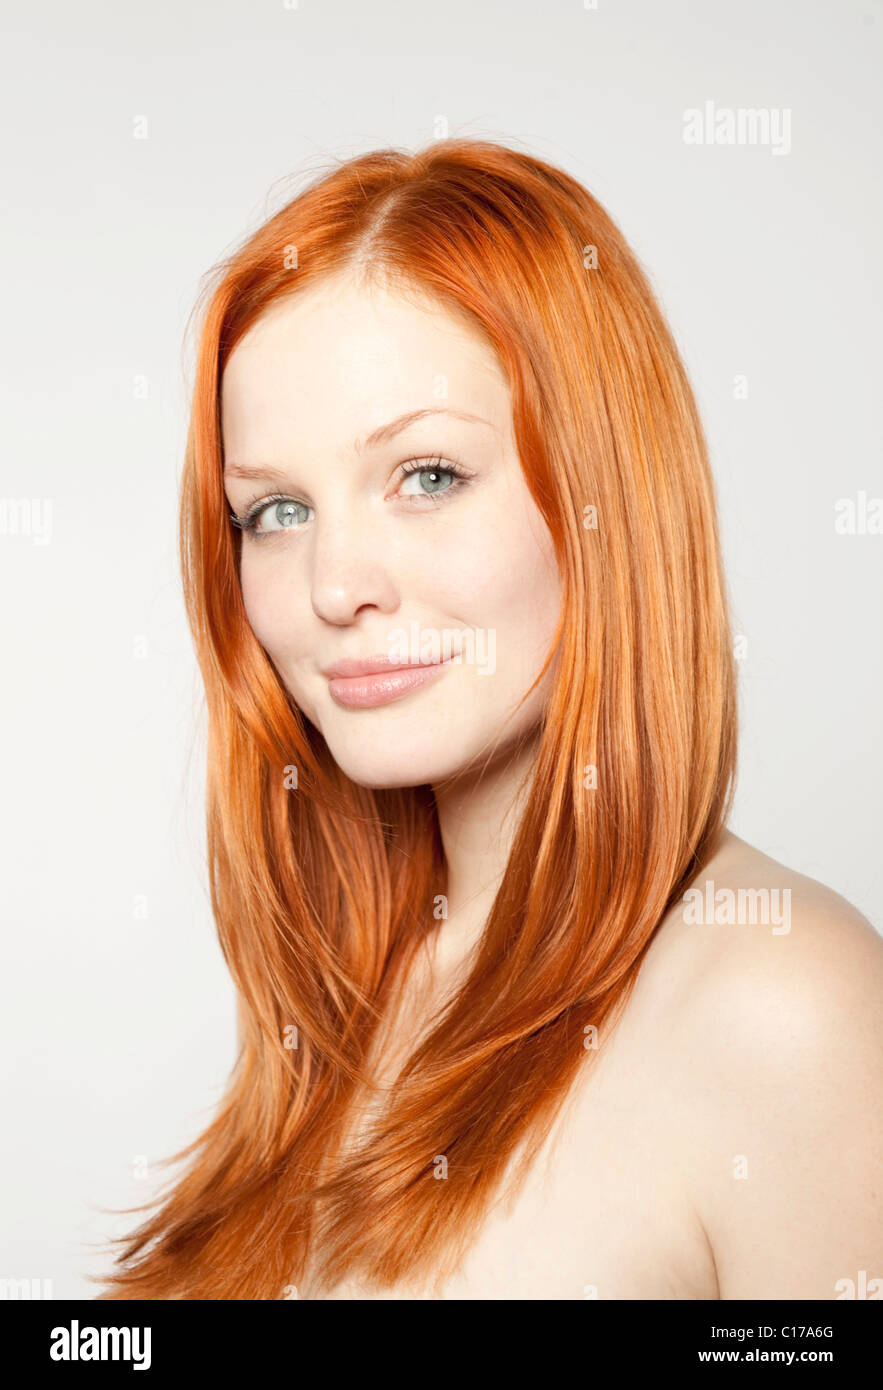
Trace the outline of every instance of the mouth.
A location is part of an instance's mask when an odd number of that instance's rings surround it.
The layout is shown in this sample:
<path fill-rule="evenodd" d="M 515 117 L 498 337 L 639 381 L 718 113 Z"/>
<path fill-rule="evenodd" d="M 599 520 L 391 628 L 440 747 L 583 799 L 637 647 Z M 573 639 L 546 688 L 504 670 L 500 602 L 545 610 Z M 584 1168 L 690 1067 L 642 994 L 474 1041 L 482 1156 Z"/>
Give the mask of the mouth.
<path fill-rule="evenodd" d="M 396 666 L 388 660 L 377 659 L 361 662 L 355 661 L 338 663 L 323 673 L 328 677 L 330 694 L 335 701 L 346 708 L 368 708 L 386 704 L 400 699 L 438 678 L 451 662 L 450 657 L 442 661 L 409 666 Z"/>

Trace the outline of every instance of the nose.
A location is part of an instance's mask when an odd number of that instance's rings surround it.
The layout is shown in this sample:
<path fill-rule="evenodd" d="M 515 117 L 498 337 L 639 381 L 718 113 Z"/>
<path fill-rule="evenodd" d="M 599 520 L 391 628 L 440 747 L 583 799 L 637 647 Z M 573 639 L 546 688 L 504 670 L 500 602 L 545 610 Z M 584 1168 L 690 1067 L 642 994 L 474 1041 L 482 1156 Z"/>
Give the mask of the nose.
<path fill-rule="evenodd" d="M 315 521 L 311 538 L 311 602 L 315 613 L 326 622 L 337 625 L 350 624 L 364 607 L 372 607 L 383 613 L 395 613 L 400 603 L 399 589 L 388 564 L 388 547 L 384 547 L 380 531 L 373 528 L 369 516 L 353 507 L 332 517 L 326 513 Z"/>

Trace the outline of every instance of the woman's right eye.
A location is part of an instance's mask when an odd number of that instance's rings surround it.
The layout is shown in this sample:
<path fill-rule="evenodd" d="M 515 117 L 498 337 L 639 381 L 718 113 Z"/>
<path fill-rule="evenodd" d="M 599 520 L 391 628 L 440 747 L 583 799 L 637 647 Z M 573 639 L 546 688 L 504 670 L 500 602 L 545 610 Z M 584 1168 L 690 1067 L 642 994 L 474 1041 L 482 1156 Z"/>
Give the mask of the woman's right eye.
<path fill-rule="evenodd" d="M 304 504 L 287 497 L 275 497 L 262 501 L 258 501 L 250 507 L 243 518 L 231 518 L 238 527 L 257 541 L 284 530 L 299 529 L 300 524 L 309 518 L 302 514 L 309 513 L 310 509 Z"/>

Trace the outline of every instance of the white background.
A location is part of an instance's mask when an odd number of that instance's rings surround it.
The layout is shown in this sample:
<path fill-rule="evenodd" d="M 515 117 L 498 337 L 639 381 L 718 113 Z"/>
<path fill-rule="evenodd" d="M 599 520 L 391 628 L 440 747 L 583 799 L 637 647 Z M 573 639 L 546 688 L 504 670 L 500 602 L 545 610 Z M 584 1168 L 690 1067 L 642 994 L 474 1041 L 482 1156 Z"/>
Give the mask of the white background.
<path fill-rule="evenodd" d="M 208 1123 L 235 1055 L 233 991 L 214 934 L 204 876 L 201 694 L 182 606 L 177 560 L 177 489 L 186 425 L 185 323 L 205 272 L 328 161 L 388 145 L 413 150 L 432 140 L 443 116 L 451 134 L 510 140 L 576 175 L 616 219 L 651 277 L 685 358 L 707 431 L 717 485 L 735 628 L 748 639 L 740 671 L 742 730 L 734 831 L 787 865 L 833 886 L 881 928 L 881 536 L 835 533 L 837 499 L 883 496 L 880 443 L 881 7 L 879 0 L 636 0 L 585 9 L 582 0 L 451 0 L 441 3 L 155 0 L 149 5 L 47 0 L 36 6 L 5 4 L 2 70 L 2 499 L 51 501 L 51 541 L 0 533 L 3 604 L 3 1110 L 0 1278 L 51 1279 L 54 1297 L 94 1297 L 83 1275 L 108 1269 L 89 1244 L 134 1224 L 100 1211 L 145 1201 L 162 1159 Z M 717 106 L 791 109 L 791 153 L 777 157 L 769 147 L 687 146 L 682 139 L 684 111 L 710 100 Z M 147 117 L 148 139 L 133 139 L 137 116 Z M 738 375 L 748 378 L 748 399 L 733 398 Z M 150 1180 L 133 1176 L 143 1154 Z"/>

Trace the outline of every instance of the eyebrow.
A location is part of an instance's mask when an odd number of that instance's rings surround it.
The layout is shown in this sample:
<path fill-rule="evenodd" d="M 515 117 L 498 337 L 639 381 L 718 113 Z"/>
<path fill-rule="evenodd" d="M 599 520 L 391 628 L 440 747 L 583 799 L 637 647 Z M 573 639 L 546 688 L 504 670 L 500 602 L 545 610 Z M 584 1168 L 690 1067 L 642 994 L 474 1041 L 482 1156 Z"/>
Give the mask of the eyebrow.
<path fill-rule="evenodd" d="M 356 454 L 386 442 L 412 424 L 425 417 L 444 414 L 470 422 L 478 423 L 494 429 L 490 422 L 469 412 L 448 408 L 424 408 L 408 412 L 382 425 L 363 439 L 353 442 Z M 248 466 L 232 462 L 225 465 L 224 472 L 226 477 L 276 481 L 285 481 L 287 477 L 286 470 L 267 465 Z"/>

